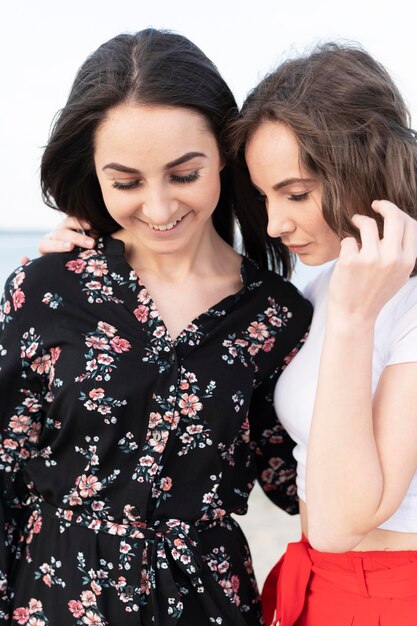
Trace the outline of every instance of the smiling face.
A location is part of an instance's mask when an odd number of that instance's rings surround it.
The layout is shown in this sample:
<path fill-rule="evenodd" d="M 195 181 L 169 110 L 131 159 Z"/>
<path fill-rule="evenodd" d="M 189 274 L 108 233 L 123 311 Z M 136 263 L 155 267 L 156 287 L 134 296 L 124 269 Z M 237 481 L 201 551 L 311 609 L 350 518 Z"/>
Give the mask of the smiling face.
<path fill-rule="evenodd" d="M 296 137 L 284 124 L 274 121 L 264 121 L 249 138 L 246 148 L 246 160 L 253 183 L 264 197 L 268 215 L 268 234 L 272 237 L 280 237 L 284 245 L 297 254 L 302 262 L 308 265 L 319 265 L 336 258 L 340 251 L 340 240 L 324 219 L 321 207 L 322 183 L 302 167 L 299 147 Z"/>
<path fill-rule="evenodd" d="M 211 216 L 219 200 L 222 163 L 216 139 L 203 115 L 185 108 L 156 105 L 140 105 L 132 103 L 125 103 L 111 109 L 96 131 L 94 158 L 96 172 L 107 210 L 123 230 L 122 238 L 136 248 L 145 249 L 154 253 L 175 253 L 200 244 L 204 236 L 213 231 Z"/>

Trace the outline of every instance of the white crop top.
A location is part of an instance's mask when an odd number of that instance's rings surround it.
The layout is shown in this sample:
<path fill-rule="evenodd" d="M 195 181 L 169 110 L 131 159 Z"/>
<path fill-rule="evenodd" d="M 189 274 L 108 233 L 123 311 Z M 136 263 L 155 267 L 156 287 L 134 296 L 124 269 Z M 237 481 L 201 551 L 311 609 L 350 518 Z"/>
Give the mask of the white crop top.
<path fill-rule="evenodd" d="M 327 295 L 329 282 L 334 266 L 333 262 L 305 288 L 304 294 L 314 305 L 314 313 L 310 332 L 305 344 L 281 375 L 275 388 L 274 401 L 277 414 L 283 425 L 296 443 L 294 454 L 297 464 L 297 488 L 300 499 L 306 502 L 305 482 L 307 443 L 311 422 L 318 377 L 319 364 L 323 343 L 327 304 Z M 384 367 L 394 364 L 417 361 L 417 276 L 409 279 L 406 284 L 382 309 L 377 319 L 375 328 L 372 381 L 372 389 L 374 393 Z M 397 511 L 379 527 L 401 532 L 417 532 L 417 474 L 416 472 L 405 497 Z"/>

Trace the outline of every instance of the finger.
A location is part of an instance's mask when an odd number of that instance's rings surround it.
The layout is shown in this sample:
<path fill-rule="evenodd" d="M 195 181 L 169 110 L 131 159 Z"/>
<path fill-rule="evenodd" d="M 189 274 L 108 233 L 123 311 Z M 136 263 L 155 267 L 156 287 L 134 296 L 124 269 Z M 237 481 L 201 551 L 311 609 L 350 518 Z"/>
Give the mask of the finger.
<path fill-rule="evenodd" d="M 387 200 L 379 200 L 372 203 L 373 210 L 381 215 L 384 219 L 383 240 L 382 238 L 383 247 L 387 247 L 393 252 L 398 254 L 402 246 L 404 233 L 406 214 L 395 204 Z"/>
<path fill-rule="evenodd" d="M 379 247 L 380 241 L 378 229 L 376 221 L 368 216 L 355 214 L 352 218 L 352 223 L 356 226 L 359 231 L 361 240 L 361 255 L 375 256 L 379 254 Z"/>
<path fill-rule="evenodd" d="M 403 250 L 405 258 L 408 259 L 413 269 L 415 264 L 417 256 L 417 221 L 410 216 L 407 215 L 407 219 L 405 221 L 405 225 L 403 239 Z"/>
<path fill-rule="evenodd" d="M 65 241 L 48 237 L 44 237 L 41 241 L 38 248 L 40 254 L 43 255 L 55 252 L 67 252 L 73 250 L 75 246 L 71 241 Z"/>
<path fill-rule="evenodd" d="M 30 263 L 30 258 L 26 256 L 25 256 L 23 257 L 22 257 L 20 261 L 20 265 L 26 265 L 29 261 Z"/>
<path fill-rule="evenodd" d="M 60 229 L 52 233 L 50 238 L 53 239 L 72 243 L 77 246 L 84 248 L 90 248 L 94 247 L 96 242 L 94 238 L 87 235 L 82 232 L 77 231 L 67 228 L 63 229 Z"/>
<path fill-rule="evenodd" d="M 346 261 L 351 260 L 357 256 L 359 252 L 359 247 L 358 243 L 354 237 L 347 237 L 341 240 L 340 249 L 340 253 L 339 258 L 342 262 L 346 260 Z"/>

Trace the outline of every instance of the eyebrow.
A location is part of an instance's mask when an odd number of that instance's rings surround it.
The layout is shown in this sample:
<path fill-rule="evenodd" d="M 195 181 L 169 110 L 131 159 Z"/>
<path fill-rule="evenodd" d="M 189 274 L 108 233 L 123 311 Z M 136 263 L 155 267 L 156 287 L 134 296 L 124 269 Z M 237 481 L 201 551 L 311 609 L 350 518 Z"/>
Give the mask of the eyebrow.
<path fill-rule="evenodd" d="M 279 182 L 274 185 L 273 188 L 276 191 L 281 189 L 292 184 L 303 182 L 301 183 L 307 183 L 316 182 L 316 180 L 312 178 L 290 178 Z"/>
<path fill-rule="evenodd" d="M 206 154 L 199 152 L 189 152 L 168 163 L 164 167 L 164 171 L 187 162 L 197 157 L 208 158 Z M 115 162 L 110 163 L 105 165 L 102 169 L 104 171 L 108 169 L 112 169 L 123 173 L 134 174 L 141 174 L 140 170 L 123 165 Z"/>

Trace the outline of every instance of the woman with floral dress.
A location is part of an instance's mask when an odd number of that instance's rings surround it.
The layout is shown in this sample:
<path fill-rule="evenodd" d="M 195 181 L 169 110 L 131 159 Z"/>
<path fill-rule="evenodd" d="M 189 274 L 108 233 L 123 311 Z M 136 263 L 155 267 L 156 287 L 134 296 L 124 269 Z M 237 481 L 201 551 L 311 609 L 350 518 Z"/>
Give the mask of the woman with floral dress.
<path fill-rule="evenodd" d="M 66 104 L 58 116 L 42 159 L 41 178 L 45 201 L 76 219 L 88 222 L 98 237 L 96 248 L 47 255 L 17 269 L 7 282 L 0 310 L 1 515 L 4 532 L 0 557 L 2 605 L 0 623 L 33 625 L 136 624 L 146 625 L 209 624 L 259 626 L 263 620 L 247 542 L 231 513 L 244 514 L 256 475 L 272 500 L 291 513 L 297 512 L 292 442 L 276 419 L 271 396 L 279 375 L 301 345 L 311 319 L 311 306 L 289 282 L 267 267 L 289 273 L 289 255 L 279 242 L 267 238 L 265 212 L 254 215 L 256 203 L 245 169 L 233 169 L 224 152 L 222 130 L 238 111 L 233 96 L 214 66 L 196 46 L 180 35 L 148 29 L 133 35 L 120 35 L 99 47 L 80 68 Z M 233 250 L 235 220 L 239 223 L 248 258 Z"/>

